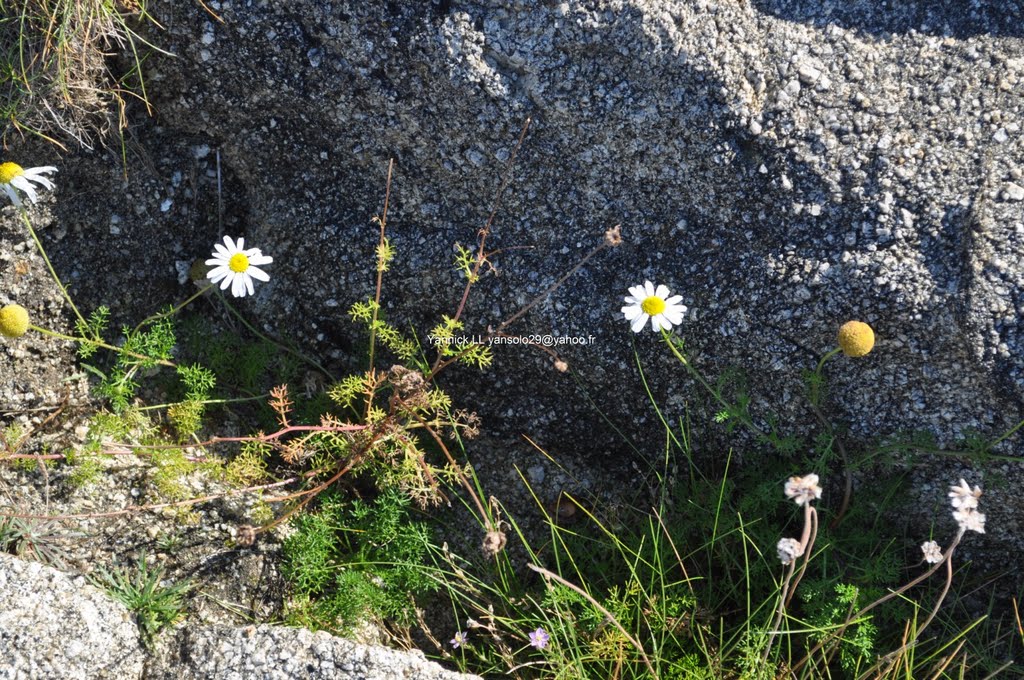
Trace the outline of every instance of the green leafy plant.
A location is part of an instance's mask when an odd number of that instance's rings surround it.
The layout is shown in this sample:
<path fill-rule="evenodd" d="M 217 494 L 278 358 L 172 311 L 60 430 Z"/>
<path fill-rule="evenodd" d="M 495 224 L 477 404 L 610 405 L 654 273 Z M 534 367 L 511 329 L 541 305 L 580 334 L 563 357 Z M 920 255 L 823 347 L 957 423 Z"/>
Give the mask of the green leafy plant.
<path fill-rule="evenodd" d="M 64 570 L 66 566 L 64 558 L 67 552 L 66 541 L 79 535 L 61 528 L 59 524 L 54 520 L 0 516 L 0 549 L 18 556 L 33 559 L 49 566 Z"/>
<path fill-rule="evenodd" d="M 332 491 L 320 494 L 317 511 L 305 513 L 295 520 L 296 531 L 284 544 L 284 572 L 298 596 L 291 609 L 290 621 L 317 629 L 346 630 L 367 621 L 390 621 L 407 627 L 415 621 L 417 599 L 437 589 L 436 582 L 424 575 L 419 567 L 427 554 L 428 532 L 426 523 L 410 518 L 410 499 L 394 490 L 387 490 L 371 502 L 345 499 L 341 494 Z"/>
<path fill-rule="evenodd" d="M 193 586 L 189 581 L 181 581 L 168 585 L 163 584 L 164 571 L 162 567 L 149 567 L 144 552 L 140 554 L 136 567 L 116 567 L 112 570 L 100 569 L 91 579 L 95 585 L 123 604 L 136 615 L 142 639 L 147 646 L 152 646 L 156 636 L 162 629 L 178 620 L 183 613 L 185 604 L 184 597 Z"/>

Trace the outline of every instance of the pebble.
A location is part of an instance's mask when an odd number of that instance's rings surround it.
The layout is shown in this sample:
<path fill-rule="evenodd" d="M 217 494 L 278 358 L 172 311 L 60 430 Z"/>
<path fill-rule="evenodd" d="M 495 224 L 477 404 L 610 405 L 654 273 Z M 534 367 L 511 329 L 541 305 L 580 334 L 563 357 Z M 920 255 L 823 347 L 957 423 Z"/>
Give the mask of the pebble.
<path fill-rule="evenodd" d="M 1024 187 L 1021 186 L 1013 182 L 1007 182 L 1003 188 L 1003 197 L 1008 200 L 1013 201 L 1020 201 L 1024 200 Z"/>

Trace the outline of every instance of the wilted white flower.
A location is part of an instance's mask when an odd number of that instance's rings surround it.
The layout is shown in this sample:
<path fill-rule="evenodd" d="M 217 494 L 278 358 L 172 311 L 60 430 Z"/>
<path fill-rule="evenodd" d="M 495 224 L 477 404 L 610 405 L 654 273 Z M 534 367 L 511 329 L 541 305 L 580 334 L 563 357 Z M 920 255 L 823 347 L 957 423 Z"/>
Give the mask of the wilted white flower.
<path fill-rule="evenodd" d="M 0 165 L 0 185 L 15 206 L 21 207 L 21 201 L 17 191 L 23 192 L 33 204 L 38 198 L 33 182 L 51 190 L 55 188 L 53 182 L 44 175 L 58 171 L 55 166 L 45 166 L 25 169 L 13 162 L 5 162 Z"/>
<path fill-rule="evenodd" d="M 247 294 L 252 295 L 254 291 L 252 280 L 269 281 L 269 276 L 255 265 L 271 264 L 274 258 L 262 255 L 259 248 L 244 249 L 244 238 L 238 238 L 237 243 L 225 235 L 223 244 L 215 244 L 215 251 L 211 259 L 206 260 L 206 264 L 213 267 L 206 276 L 214 283 L 221 282 L 219 287 L 223 290 L 231 286 L 231 292 L 234 297 L 243 297 Z"/>
<path fill-rule="evenodd" d="M 791 477 L 785 484 L 784 491 L 787 498 L 793 499 L 799 506 L 821 498 L 822 490 L 818 483 L 820 478 L 815 474 L 810 474 L 803 477 Z"/>
<path fill-rule="evenodd" d="M 621 310 L 627 320 L 631 322 L 631 329 L 637 333 L 641 332 L 650 318 L 652 325 L 652 329 L 656 332 L 662 329 L 669 330 L 674 326 L 682 323 L 682 315 L 687 311 L 687 307 L 678 303 L 683 299 L 679 295 L 671 296 L 668 288 L 663 285 L 656 286 L 647 280 L 643 286 L 637 285 L 629 288 L 630 295 L 625 298 L 626 305 Z"/>
<path fill-rule="evenodd" d="M 783 538 L 777 543 L 778 556 L 783 565 L 787 565 L 804 554 L 804 547 L 799 540 L 791 538 Z"/>
<path fill-rule="evenodd" d="M 961 478 L 960 484 L 951 486 L 948 494 L 952 507 L 956 509 L 969 509 L 978 507 L 978 500 L 982 494 L 982 490 L 979 486 L 975 486 L 973 490 L 965 480 Z"/>
<path fill-rule="evenodd" d="M 942 561 L 943 557 L 941 549 L 939 545 L 936 541 L 927 541 L 920 546 L 923 553 L 925 561 L 931 564 L 936 564 Z"/>
<path fill-rule="evenodd" d="M 975 508 L 965 508 L 953 512 L 953 516 L 962 530 L 969 531 L 985 534 L 985 525 L 986 515 L 977 511 Z"/>

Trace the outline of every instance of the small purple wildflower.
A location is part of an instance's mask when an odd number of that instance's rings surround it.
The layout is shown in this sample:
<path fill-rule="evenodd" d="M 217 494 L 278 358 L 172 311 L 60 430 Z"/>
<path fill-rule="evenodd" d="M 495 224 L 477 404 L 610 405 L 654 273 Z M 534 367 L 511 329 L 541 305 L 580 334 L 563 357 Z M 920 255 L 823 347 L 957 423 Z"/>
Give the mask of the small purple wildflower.
<path fill-rule="evenodd" d="M 530 645 L 539 650 L 544 649 L 548 644 L 550 640 L 549 634 L 542 628 L 539 628 L 529 633 Z"/>
<path fill-rule="evenodd" d="M 461 631 L 457 631 L 454 636 L 450 643 L 453 649 L 456 649 L 466 643 L 468 638 L 467 634 Z"/>

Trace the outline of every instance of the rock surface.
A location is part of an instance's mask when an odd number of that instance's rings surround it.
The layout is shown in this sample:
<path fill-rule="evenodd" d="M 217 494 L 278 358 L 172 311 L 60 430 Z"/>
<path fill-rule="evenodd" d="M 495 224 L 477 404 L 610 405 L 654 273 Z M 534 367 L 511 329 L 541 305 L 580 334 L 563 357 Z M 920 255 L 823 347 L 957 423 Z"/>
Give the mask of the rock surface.
<path fill-rule="evenodd" d="M 73 577 L 55 569 L 0 553 L 0 679 L 60 680 L 87 679 L 127 680 L 141 677 L 145 656 L 132 614 L 122 605 L 87 583 L 83 576 Z"/>
<path fill-rule="evenodd" d="M 489 241 L 501 277 L 484 277 L 467 309 L 467 332 L 480 333 L 523 307 L 597 244 L 605 228 L 622 223 L 625 245 L 599 255 L 508 332 L 594 338 L 590 345 L 554 348 L 580 376 L 554 374 L 548 354 L 498 346 L 494 371 L 481 380 L 455 380 L 465 402 L 480 406 L 489 425 L 546 435 L 568 447 L 611 452 L 623 446 L 597 429 L 588 399 L 643 438 L 642 394 L 632 365 L 631 336 L 618 311 L 628 286 L 647 279 L 669 284 L 691 310 L 682 331 L 706 371 L 739 365 L 749 372 L 755 412 L 801 418 L 799 373 L 832 345 L 837 325 L 851 317 L 873 323 L 880 342 L 875 354 L 860 363 L 835 362 L 837 414 L 862 435 L 926 428 L 947 441 L 967 429 L 998 433 L 1018 417 L 1024 388 L 1021 307 L 1024 302 L 1024 208 L 1013 189 L 1021 179 L 1024 76 L 1017 2 L 921 4 L 890 10 L 872 4 L 634 0 L 591 2 L 457 2 L 326 5 L 300 0 L 290 4 L 222 2 L 214 9 L 223 21 L 181 3 L 158 2 L 150 9 L 166 29 L 151 36 L 177 57 L 155 60 L 150 80 L 162 126 L 194 144 L 201 180 L 212 171 L 213 147 L 240 193 L 224 198 L 251 241 L 275 256 L 272 279 L 255 300 L 267 325 L 297 333 L 341 363 L 357 358 L 360 336 L 343 311 L 371 291 L 375 230 L 368 218 L 381 210 L 387 160 L 397 160 L 388 220 L 399 258 L 385 282 L 388 317 L 423 333 L 457 305 L 462 285 L 450 266 L 452 243 L 472 244 L 484 223 L 524 120 L 533 119 Z M 691 389 L 649 332 L 636 339 L 659 400 L 677 414 Z M 205 244 L 184 244 L 199 256 Z"/>
<path fill-rule="evenodd" d="M 419 654 L 365 645 L 304 629 L 269 626 L 243 627 L 190 625 L 160 635 L 156 652 L 151 656 L 142 646 L 132 613 L 81 578 L 37 563 L 0 553 L 0 679 L 65 680 L 228 680 L 233 678 L 272 680 L 329 679 L 336 680 L 471 680 L 475 677 L 446 670 Z"/>
<path fill-rule="evenodd" d="M 382 647 L 369 646 L 334 637 L 322 632 L 314 634 L 308 630 L 270 626 L 244 627 L 190 627 L 179 631 L 176 637 L 162 645 L 158 660 L 148 666 L 144 680 L 227 680 L 236 678 L 248 680 L 473 680 L 478 677 L 448 671 L 417 653 L 405 653 Z"/>

